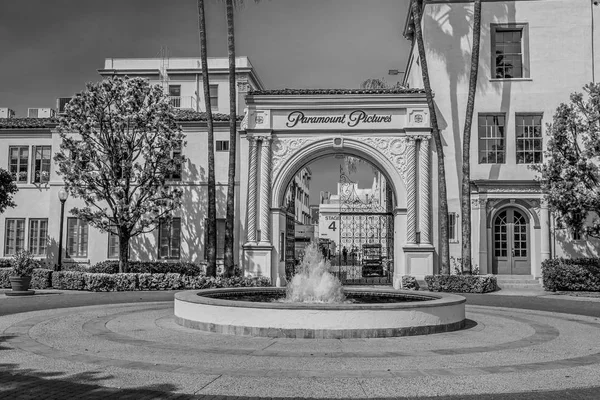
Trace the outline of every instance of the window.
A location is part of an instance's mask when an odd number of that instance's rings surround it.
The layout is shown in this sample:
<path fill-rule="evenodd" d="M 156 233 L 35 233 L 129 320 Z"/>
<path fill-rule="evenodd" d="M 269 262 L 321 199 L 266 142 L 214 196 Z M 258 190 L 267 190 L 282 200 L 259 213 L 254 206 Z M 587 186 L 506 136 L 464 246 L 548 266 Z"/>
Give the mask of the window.
<path fill-rule="evenodd" d="M 28 174 L 29 146 L 18 146 L 12 147 L 12 145 L 9 149 L 9 169 L 14 178 L 17 183 L 26 183 Z"/>
<path fill-rule="evenodd" d="M 216 151 L 229 151 L 229 141 L 227 140 L 223 141 L 221 140 L 217 140 L 216 143 Z"/>
<path fill-rule="evenodd" d="M 479 164 L 490 163 L 505 163 L 505 116 L 501 114 L 479 114 L 478 121 L 479 153 Z"/>
<path fill-rule="evenodd" d="M 216 259 L 224 259 L 225 231 L 225 219 L 217 219 L 217 248 L 217 252 Z M 208 237 L 208 219 L 205 219 L 205 259 L 209 258 L 208 257 L 207 251 Z"/>
<path fill-rule="evenodd" d="M 181 218 L 173 218 L 169 220 L 166 219 L 161 222 L 159 228 L 159 258 L 168 259 L 180 259 L 181 223 Z"/>
<path fill-rule="evenodd" d="M 5 238 L 5 250 L 4 252 L 5 256 L 14 255 L 19 251 L 24 250 L 25 240 L 25 219 L 6 219 L 5 223 L 6 227 Z"/>
<path fill-rule="evenodd" d="M 492 78 L 501 79 L 528 78 L 529 74 L 528 39 L 528 24 L 492 24 L 491 29 L 492 67 Z"/>
<path fill-rule="evenodd" d="M 571 229 L 570 231 L 571 235 L 571 239 L 574 241 L 578 241 L 582 240 L 582 235 L 580 230 Z"/>
<path fill-rule="evenodd" d="M 171 106 L 177 108 L 181 107 L 181 85 L 169 85 L 168 89 L 170 98 L 170 102 Z"/>
<path fill-rule="evenodd" d="M 172 158 L 175 162 L 175 171 L 170 174 L 167 175 L 167 179 L 176 181 L 180 181 L 182 177 L 182 159 L 181 154 L 182 156 L 181 146 L 178 147 L 173 150 L 172 149 L 171 155 L 172 153 Z"/>
<path fill-rule="evenodd" d="M 536 115 L 516 114 L 516 159 L 518 164 L 536 164 L 542 162 L 542 115 Z"/>
<path fill-rule="evenodd" d="M 32 152 L 34 155 L 34 171 L 32 179 L 34 183 L 38 183 L 49 182 L 50 175 L 51 157 L 51 146 L 33 146 L 33 150 Z"/>
<path fill-rule="evenodd" d="M 29 219 L 29 250 L 33 255 L 38 256 L 44 256 L 46 253 L 47 245 L 48 219 Z"/>
<path fill-rule="evenodd" d="M 108 234 L 108 258 L 118 258 L 119 256 L 119 236 L 115 234 L 109 233 Z"/>
<path fill-rule="evenodd" d="M 458 214 L 453 212 L 452 212 L 448 214 L 448 229 L 449 241 L 452 242 L 458 242 Z"/>
<path fill-rule="evenodd" d="M 88 251 L 88 224 L 86 221 L 76 218 L 71 217 L 67 219 L 67 239 L 66 254 L 67 258 L 82 257 L 87 257 Z"/>
<path fill-rule="evenodd" d="M 210 85 L 210 93 L 211 109 L 214 110 L 218 110 L 218 85 Z"/>

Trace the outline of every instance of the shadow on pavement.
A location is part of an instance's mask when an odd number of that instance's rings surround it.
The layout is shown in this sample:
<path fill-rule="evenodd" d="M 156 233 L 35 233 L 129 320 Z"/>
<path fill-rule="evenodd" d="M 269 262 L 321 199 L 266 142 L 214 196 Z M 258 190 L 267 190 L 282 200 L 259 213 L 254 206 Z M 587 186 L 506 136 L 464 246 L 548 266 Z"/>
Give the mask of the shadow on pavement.
<path fill-rule="evenodd" d="M 26 399 L 69 399 L 73 398 L 92 399 L 141 399 L 148 400 L 153 399 L 162 400 L 181 399 L 185 400 L 198 399 L 240 400 L 248 397 L 213 395 L 195 395 L 174 393 L 177 389 L 177 385 L 167 384 L 150 385 L 124 389 L 101 386 L 100 381 L 113 377 L 99 372 L 85 372 L 64 377 L 61 372 L 43 372 L 25 369 L 17 369 L 16 364 L 0 364 L 0 398 L 17 400 Z M 593 388 L 521 393 L 468 395 L 425 397 L 397 397 L 393 399 L 446 400 L 498 400 L 502 399 L 521 400 L 544 400 L 559 399 L 582 400 L 597 400 L 600 392 L 600 387 Z M 279 397 L 269 397 L 269 399 L 279 399 Z"/>

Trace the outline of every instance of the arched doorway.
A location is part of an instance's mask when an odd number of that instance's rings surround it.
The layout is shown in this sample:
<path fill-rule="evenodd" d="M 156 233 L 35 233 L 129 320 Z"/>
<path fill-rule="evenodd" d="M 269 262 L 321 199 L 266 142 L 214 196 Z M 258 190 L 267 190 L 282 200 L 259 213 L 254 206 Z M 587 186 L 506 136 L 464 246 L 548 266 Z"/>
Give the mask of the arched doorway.
<path fill-rule="evenodd" d="M 531 243 L 529 223 L 526 213 L 515 207 L 509 207 L 499 211 L 494 218 L 493 223 L 493 262 L 492 271 L 494 274 L 507 275 L 526 275 L 530 274 L 531 268 Z"/>
<path fill-rule="evenodd" d="M 297 266 L 302 259 L 306 248 L 311 243 L 316 243 L 326 261 L 329 272 L 338 277 L 342 283 L 355 285 L 392 284 L 394 268 L 394 211 L 396 203 L 394 193 L 386 173 L 364 159 L 339 152 L 334 155 L 323 156 L 304 165 L 294 176 L 292 181 L 288 184 L 284 201 L 278 208 L 284 210 L 286 215 L 285 227 L 281 226 L 279 235 L 280 259 L 285 259 L 285 276 L 288 282 L 297 271 Z"/>

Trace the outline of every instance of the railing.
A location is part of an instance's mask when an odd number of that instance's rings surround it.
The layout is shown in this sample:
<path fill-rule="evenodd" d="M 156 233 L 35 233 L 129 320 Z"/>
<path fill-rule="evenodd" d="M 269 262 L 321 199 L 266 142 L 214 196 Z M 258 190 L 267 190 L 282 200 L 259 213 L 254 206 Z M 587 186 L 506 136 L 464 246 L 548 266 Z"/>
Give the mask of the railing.
<path fill-rule="evenodd" d="M 170 96 L 170 103 L 174 108 L 178 108 L 187 109 L 197 110 L 196 98 L 193 96 Z"/>

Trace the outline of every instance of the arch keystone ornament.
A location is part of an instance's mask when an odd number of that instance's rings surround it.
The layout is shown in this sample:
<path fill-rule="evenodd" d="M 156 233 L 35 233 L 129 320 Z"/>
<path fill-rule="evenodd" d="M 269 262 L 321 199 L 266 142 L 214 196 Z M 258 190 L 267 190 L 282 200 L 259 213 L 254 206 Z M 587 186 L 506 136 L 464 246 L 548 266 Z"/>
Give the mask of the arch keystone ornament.
<path fill-rule="evenodd" d="M 297 90 L 252 92 L 247 96 L 248 118 L 245 135 L 256 139 L 242 142 L 242 154 L 248 154 L 248 161 L 241 164 L 243 177 L 246 173 L 248 178 L 241 181 L 241 202 L 247 206 L 243 213 L 246 219 L 242 263 L 246 273 L 253 276 L 266 275 L 275 283 L 277 278 L 285 277 L 285 258 L 280 249 L 285 249 L 286 215 L 285 194 L 296 173 L 303 167 L 320 158 L 342 154 L 364 159 L 378 169 L 384 177 L 390 196 L 389 218 L 394 221 L 389 264 L 393 267 L 393 286 L 400 289 L 402 276 L 408 274 L 421 278 L 434 273 L 433 256 L 433 228 L 437 223 L 431 213 L 430 131 L 425 94 L 413 90 L 378 93 L 350 91 L 316 92 Z"/>

